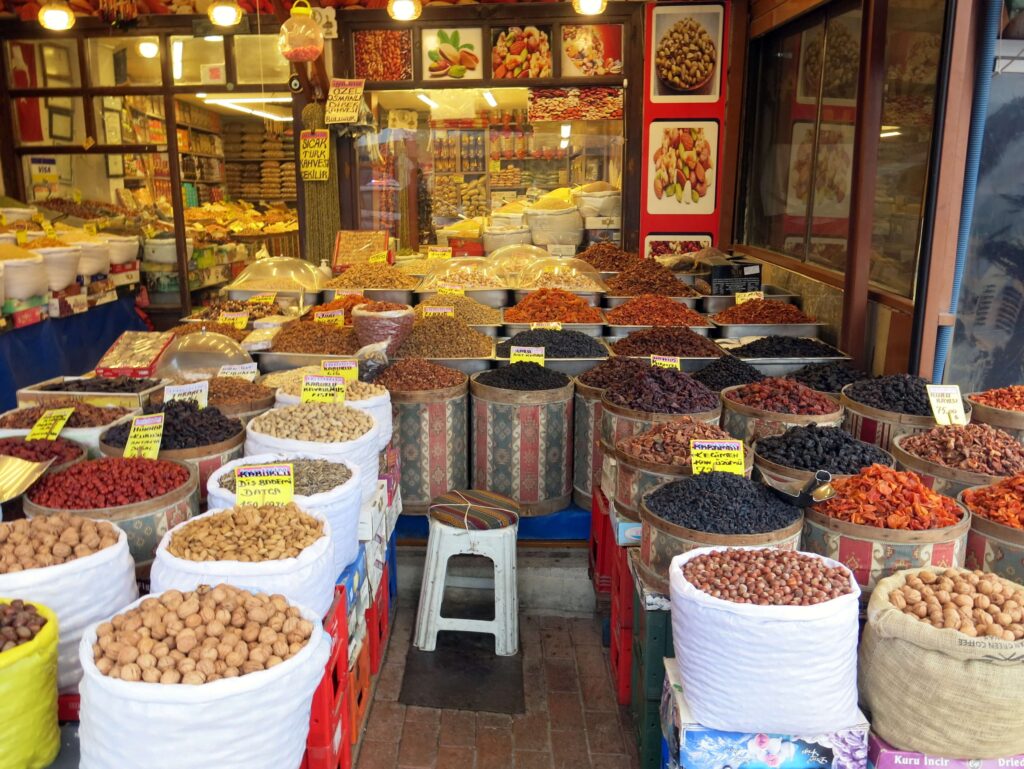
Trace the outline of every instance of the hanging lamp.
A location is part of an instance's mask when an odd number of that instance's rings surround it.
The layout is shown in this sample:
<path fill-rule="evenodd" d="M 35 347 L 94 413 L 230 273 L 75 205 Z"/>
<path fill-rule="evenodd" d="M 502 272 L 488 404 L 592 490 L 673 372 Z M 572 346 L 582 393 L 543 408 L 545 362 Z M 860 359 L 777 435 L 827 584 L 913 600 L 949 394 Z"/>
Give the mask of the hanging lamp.
<path fill-rule="evenodd" d="M 75 25 L 76 19 L 74 13 L 65 0 L 48 0 L 40 9 L 37 17 L 40 24 L 44 29 L 55 31 L 65 31 L 70 29 Z"/>
<path fill-rule="evenodd" d="M 422 5 L 421 0 L 388 0 L 387 11 L 391 18 L 398 21 L 410 21 L 419 17 L 422 10 Z"/>
<path fill-rule="evenodd" d="M 215 26 L 228 27 L 235 26 L 240 22 L 243 15 L 243 10 L 235 0 L 216 0 L 207 8 L 207 14 L 209 19 Z"/>
<path fill-rule="evenodd" d="M 572 7 L 575 12 L 582 15 L 596 15 L 604 12 L 607 5 L 607 0 L 572 0 Z"/>

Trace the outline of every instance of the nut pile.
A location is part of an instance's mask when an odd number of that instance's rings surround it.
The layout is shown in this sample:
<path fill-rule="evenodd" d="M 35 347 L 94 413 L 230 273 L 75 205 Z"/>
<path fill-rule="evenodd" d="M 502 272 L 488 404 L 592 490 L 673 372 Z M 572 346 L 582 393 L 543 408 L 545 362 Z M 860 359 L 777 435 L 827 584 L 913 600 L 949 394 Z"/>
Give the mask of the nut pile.
<path fill-rule="evenodd" d="M 909 453 L 920 458 L 946 467 L 995 476 L 1008 476 L 1024 472 L 1024 446 L 1006 432 L 984 424 L 938 426 L 926 432 L 899 438 L 899 446 Z"/>
<path fill-rule="evenodd" d="M 84 454 L 84 448 L 80 445 L 68 440 L 59 438 L 53 441 L 47 440 L 34 440 L 30 441 L 23 437 L 0 438 L 0 456 L 13 456 L 31 462 L 46 462 L 51 459 L 55 460 L 51 467 L 58 466 L 79 458 Z"/>
<path fill-rule="evenodd" d="M 538 322 L 584 323 L 602 323 L 602 317 L 600 311 L 575 294 L 559 288 L 542 288 L 529 294 L 513 307 L 506 309 L 504 313 L 504 320 L 511 323 Z"/>
<path fill-rule="evenodd" d="M 421 290 L 432 290 L 442 286 L 453 286 L 468 290 L 492 290 L 505 288 L 505 284 L 501 277 L 491 272 L 476 261 L 465 263 L 461 259 L 449 260 L 447 265 L 430 273 L 424 281 Z"/>
<path fill-rule="evenodd" d="M 116 507 L 144 501 L 166 494 L 180 487 L 189 480 L 189 472 L 185 467 L 169 461 L 138 458 L 105 457 L 100 459 L 83 461 L 57 473 L 46 475 L 29 490 L 26 497 L 37 505 L 63 510 L 84 510 Z"/>
<path fill-rule="evenodd" d="M 8 413 L 0 419 L 0 427 L 15 429 L 30 429 L 47 410 L 74 407 L 74 411 L 66 423 L 65 428 L 99 427 L 110 424 L 128 413 L 130 409 L 115 407 L 99 407 L 69 399 L 55 399 L 46 403 L 45 405 L 19 409 Z"/>
<path fill-rule="evenodd" d="M 288 459 L 293 466 L 294 492 L 295 496 L 310 496 L 335 489 L 343 485 L 352 477 L 352 473 L 344 463 L 325 459 Z M 236 480 L 234 472 L 225 472 L 219 479 L 220 487 L 232 492 L 236 490 Z"/>
<path fill-rule="evenodd" d="M 239 506 L 190 521 L 173 533 L 167 549 L 174 556 L 191 561 L 225 561 L 258 562 L 298 557 L 302 551 L 324 536 L 323 522 L 304 512 L 293 502 L 283 505 Z"/>
<path fill-rule="evenodd" d="M 800 516 L 800 510 L 783 502 L 764 485 L 735 474 L 715 471 L 696 475 L 660 486 L 644 497 L 644 502 L 650 511 L 669 522 L 692 530 L 721 535 L 738 535 L 770 532 L 782 529 L 794 523 Z"/>
<path fill-rule="evenodd" d="M 806 426 L 789 427 L 784 434 L 759 438 L 756 445 L 757 455 L 771 462 L 791 468 L 813 472 L 824 469 L 835 475 L 851 475 L 873 464 L 887 464 L 891 461 L 880 448 L 857 440 L 839 427 L 820 427 L 813 423 Z"/>
<path fill-rule="evenodd" d="M 380 301 L 368 301 L 358 305 L 360 313 L 377 313 L 403 311 L 411 309 L 408 305 L 390 302 Z"/>
<path fill-rule="evenodd" d="M 996 484 L 978 489 L 968 489 L 963 492 L 963 502 L 971 513 L 1012 528 L 1024 530 L 1024 474 L 1001 480 Z"/>
<path fill-rule="evenodd" d="M 333 355 L 353 355 L 360 346 L 353 329 L 349 327 L 340 328 L 332 324 L 309 321 L 294 321 L 285 325 L 273 338 L 271 352 L 282 352 Z"/>
<path fill-rule="evenodd" d="M 657 424 L 649 431 L 620 440 L 617 445 L 618 449 L 627 455 L 641 461 L 683 466 L 690 466 L 690 441 L 695 440 L 730 440 L 731 436 L 716 426 L 684 416 L 672 421 Z"/>
<path fill-rule="evenodd" d="M 683 567 L 683 574 L 688 582 L 711 596 L 736 603 L 779 606 L 807 606 L 819 604 L 852 593 L 851 578 L 845 568 L 829 566 L 822 561 L 804 553 L 774 549 L 728 549 L 700 555 L 689 560 Z"/>
<path fill-rule="evenodd" d="M 824 415 L 836 413 L 840 407 L 837 401 L 823 394 L 792 380 L 778 377 L 771 377 L 755 383 L 744 385 L 726 394 L 726 399 L 757 409 L 777 413 L 800 415 Z"/>
<path fill-rule="evenodd" d="M 963 512 L 951 498 L 940 495 L 924 485 L 920 477 L 913 472 L 902 472 L 876 464 L 861 470 L 858 474 L 836 480 L 831 484 L 837 494 L 826 502 L 815 505 L 814 510 L 837 520 L 862 525 L 901 530 L 926 530 L 952 526 L 960 522 Z"/>
<path fill-rule="evenodd" d="M 274 409 L 255 418 L 249 425 L 256 432 L 279 438 L 324 443 L 332 443 L 356 440 L 373 428 L 374 419 L 363 411 L 340 404 L 310 402 Z"/>
<path fill-rule="evenodd" d="M 208 401 L 211 406 L 238 406 L 265 399 L 273 395 L 273 391 L 269 388 L 246 380 L 241 377 L 214 377 L 209 380 Z"/>
<path fill-rule="evenodd" d="M 0 575 L 61 564 L 89 556 L 115 544 L 119 538 L 113 524 L 64 513 L 0 523 Z"/>
<path fill-rule="evenodd" d="M 854 368 L 848 364 L 839 362 L 829 362 L 818 364 L 810 364 L 786 376 L 787 377 L 815 390 L 832 393 L 839 393 L 843 387 L 854 382 L 869 378 L 867 373 Z"/>
<path fill-rule="evenodd" d="M 670 269 L 660 264 L 653 259 L 639 259 L 636 263 L 607 280 L 608 294 L 614 296 L 635 296 L 643 294 L 653 294 L 680 297 L 691 297 L 699 295 L 693 288 L 679 280 Z"/>
<path fill-rule="evenodd" d="M 531 362 L 513 364 L 482 372 L 477 377 L 476 381 L 484 385 L 496 388 L 513 390 L 530 391 L 563 388 L 572 381 L 565 375 Z"/>
<path fill-rule="evenodd" d="M 606 389 L 604 395 L 611 403 L 631 409 L 645 412 L 682 414 L 716 410 L 719 406 L 719 397 L 682 371 L 648 366 L 636 377 L 619 381 Z"/>
<path fill-rule="evenodd" d="M 29 642 L 35 638 L 47 622 L 46 618 L 40 615 L 36 606 L 26 603 L 18 598 L 8 602 L 0 603 L 0 654 L 18 646 Z"/>
<path fill-rule="evenodd" d="M 634 264 L 639 258 L 638 253 L 625 251 L 613 243 L 595 243 L 577 255 L 577 258 L 587 262 L 596 269 L 603 272 L 616 272 L 626 269 Z"/>
<path fill-rule="evenodd" d="M 452 307 L 456 318 L 470 325 L 499 325 L 502 321 L 502 311 L 497 308 L 492 308 L 466 296 L 436 294 L 418 303 L 415 309 L 418 318 L 422 318 L 425 313 L 425 309 L 431 307 Z"/>
<path fill-rule="evenodd" d="M 456 386 L 466 382 L 467 377 L 463 372 L 419 358 L 409 358 L 398 361 L 389 366 L 376 378 L 375 383 L 381 385 L 391 392 L 407 392 L 442 389 Z"/>
<path fill-rule="evenodd" d="M 184 592 L 173 590 L 145 599 L 136 607 L 117 615 L 97 627 L 97 639 L 93 646 L 94 661 L 100 673 L 111 678 L 132 682 L 199 685 L 269 669 L 298 654 L 311 638 L 314 625 L 301 617 L 300 611 L 280 595 L 255 594 L 226 584 Z"/>
<path fill-rule="evenodd" d="M 762 381 L 765 377 L 754 367 L 742 360 L 731 355 L 724 355 L 717 360 L 712 362 L 692 375 L 695 379 L 713 391 L 720 391 L 728 387 Z"/>
<path fill-rule="evenodd" d="M 608 358 L 608 351 L 600 342 L 592 337 L 577 331 L 569 330 L 536 329 L 518 333 L 509 339 L 497 345 L 496 354 L 498 358 L 509 358 L 512 346 L 543 347 L 547 358 Z"/>
<path fill-rule="evenodd" d="M 651 294 L 642 294 L 630 299 L 621 305 L 606 312 L 608 323 L 615 325 L 667 326 L 692 326 L 705 327 L 711 325 L 706 317 L 684 305 L 668 297 Z"/>
<path fill-rule="evenodd" d="M 135 379 L 124 376 L 111 378 L 92 377 L 83 379 L 74 379 L 53 383 L 35 388 L 42 391 L 71 392 L 79 393 L 83 392 L 96 393 L 139 393 L 156 386 L 160 382 L 155 379 Z"/>
<path fill-rule="evenodd" d="M 713 341 L 685 327 L 656 327 L 650 329 L 635 331 L 611 344 L 612 351 L 617 355 L 640 356 L 661 355 L 688 358 L 715 358 L 725 355 L 724 351 Z"/>
<path fill-rule="evenodd" d="M 251 321 L 284 313 L 282 307 L 276 301 L 271 303 L 261 303 L 238 300 L 225 300 L 221 299 L 213 302 L 194 313 L 193 317 L 208 319 L 216 319 L 224 312 L 247 312 Z"/>
<path fill-rule="evenodd" d="M 792 304 L 776 300 L 764 299 L 754 299 L 741 304 L 737 304 L 713 316 L 713 320 L 719 324 L 793 324 L 814 323 L 815 319 L 802 312 L 799 308 Z"/>
<path fill-rule="evenodd" d="M 648 361 L 633 358 L 617 357 L 611 357 L 579 376 L 578 380 L 582 385 L 600 389 L 604 389 L 615 383 L 622 381 L 627 381 L 646 372 L 650 367 Z"/>
<path fill-rule="evenodd" d="M 428 316 L 415 323 L 411 332 L 397 352 L 396 357 L 401 358 L 417 357 L 422 358 L 490 358 L 493 352 L 493 339 L 471 328 L 462 320 L 446 316 Z"/>
<path fill-rule="evenodd" d="M 890 592 L 889 601 L 895 608 L 938 629 L 950 629 L 971 637 L 987 637 L 1010 642 L 1024 640 L 1024 588 L 991 573 L 952 568 L 939 572 L 922 570 L 916 574 L 908 574 L 905 585 Z"/>
<path fill-rule="evenodd" d="M 194 401 L 175 400 L 161 404 L 150 404 L 144 410 L 144 414 L 164 413 L 165 417 L 160 447 L 161 451 L 190 449 L 217 444 L 237 436 L 244 430 L 239 419 L 225 416 L 220 410 L 213 406 L 200 409 Z M 109 446 L 122 447 L 126 445 L 131 428 L 131 422 L 123 422 L 102 433 L 101 442 Z"/>
<path fill-rule="evenodd" d="M 375 263 L 364 263 L 352 266 L 339 275 L 327 282 L 326 288 L 358 289 L 398 289 L 411 290 L 419 284 L 419 279 L 387 264 Z"/>
<path fill-rule="evenodd" d="M 557 271 L 544 271 L 523 280 L 521 288 L 537 289 L 548 288 L 557 288 L 571 291 L 594 292 L 603 291 L 602 287 L 591 277 L 581 272 L 573 270 L 561 270 Z"/>
<path fill-rule="evenodd" d="M 200 322 L 188 322 L 171 328 L 169 331 L 177 337 L 200 333 L 213 333 L 220 334 L 232 339 L 237 342 L 241 342 L 246 337 L 248 333 L 247 329 L 239 329 L 232 325 L 211 321 L 202 321 Z"/>
<path fill-rule="evenodd" d="M 895 374 L 856 382 L 848 387 L 845 392 L 850 399 L 860 404 L 881 410 L 919 416 L 930 416 L 932 413 L 924 379 L 908 374 Z"/>
<path fill-rule="evenodd" d="M 829 345 L 816 339 L 770 335 L 730 349 L 731 353 L 745 359 L 770 358 L 831 358 L 842 357 L 842 353 Z"/>
<path fill-rule="evenodd" d="M 304 377 L 308 375 L 322 375 L 326 372 L 319 366 L 308 366 L 269 374 L 264 378 L 263 383 L 268 387 L 277 388 L 280 392 L 297 397 L 301 396 Z M 345 399 L 354 401 L 363 400 L 387 394 L 386 388 L 378 384 L 359 381 L 346 383 L 345 394 Z"/>

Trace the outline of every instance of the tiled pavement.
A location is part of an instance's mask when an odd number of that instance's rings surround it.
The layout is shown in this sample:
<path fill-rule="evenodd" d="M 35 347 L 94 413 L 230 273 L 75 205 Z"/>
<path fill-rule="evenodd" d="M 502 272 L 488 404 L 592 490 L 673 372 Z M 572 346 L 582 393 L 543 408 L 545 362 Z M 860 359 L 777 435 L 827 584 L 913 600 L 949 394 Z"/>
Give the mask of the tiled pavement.
<path fill-rule="evenodd" d="M 520 616 L 520 629 L 524 671 L 526 714 L 513 716 L 404 706 L 398 701 L 414 617 L 412 607 L 400 605 L 359 755 L 357 769 L 617 769 L 633 769 L 638 766 L 635 741 L 627 710 L 617 705 L 610 680 L 607 651 L 602 647 L 599 620 L 595 617 Z"/>

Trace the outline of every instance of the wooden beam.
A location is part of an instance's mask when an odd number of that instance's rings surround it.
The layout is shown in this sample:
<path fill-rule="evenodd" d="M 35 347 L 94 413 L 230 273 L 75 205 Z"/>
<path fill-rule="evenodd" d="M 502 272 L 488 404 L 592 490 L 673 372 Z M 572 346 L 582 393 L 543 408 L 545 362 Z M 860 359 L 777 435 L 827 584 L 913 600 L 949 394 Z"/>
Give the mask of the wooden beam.
<path fill-rule="evenodd" d="M 792 21 L 798 17 L 828 2 L 828 0 L 753 0 L 751 9 L 750 38 L 759 37 Z"/>
<path fill-rule="evenodd" d="M 723 125 L 724 137 L 723 151 L 720 156 L 720 182 L 722 186 L 718 240 L 719 246 L 724 248 L 733 242 L 736 210 L 743 203 L 737 199 L 743 118 L 743 109 L 745 101 L 744 87 L 746 79 L 746 67 L 749 44 L 748 30 L 749 16 L 749 0 L 734 0 L 731 7 L 730 39 L 728 48 L 730 61 L 728 66 L 725 117 Z"/>
<path fill-rule="evenodd" d="M 176 105 L 174 95 L 165 91 L 164 96 L 165 131 L 167 136 L 167 149 L 169 166 L 171 202 L 178 270 L 180 303 L 182 315 L 188 315 L 191 311 L 191 300 L 189 287 L 186 225 L 184 217 L 184 206 L 177 131 Z M 173 82 L 173 71 L 169 46 L 161 45 L 161 64 L 163 83 Z"/>

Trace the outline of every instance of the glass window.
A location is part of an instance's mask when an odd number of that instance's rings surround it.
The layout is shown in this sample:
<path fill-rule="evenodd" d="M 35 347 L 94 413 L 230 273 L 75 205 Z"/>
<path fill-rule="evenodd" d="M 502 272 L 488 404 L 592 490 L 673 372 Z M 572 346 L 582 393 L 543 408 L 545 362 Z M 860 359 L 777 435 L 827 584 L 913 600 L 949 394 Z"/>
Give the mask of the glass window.
<path fill-rule="evenodd" d="M 29 154 L 22 157 L 27 200 L 41 200 L 51 197 L 70 197 L 79 193 L 82 199 L 112 204 L 131 209 L 152 205 L 161 198 L 170 199 L 170 185 L 168 155 L 155 153 L 132 155 L 89 153 L 66 155 L 47 155 L 44 148 L 37 154 Z"/>
<path fill-rule="evenodd" d="M 291 75 L 291 65 L 277 52 L 277 34 L 265 35 L 235 35 L 234 40 L 234 51 L 237 83 L 242 84 L 285 84 Z"/>
<path fill-rule="evenodd" d="M 105 96 L 93 98 L 93 106 L 96 123 L 94 135 L 98 144 L 163 144 L 167 142 L 166 126 L 163 114 L 163 96 Z"/>
<path fill-rule="evenodd" d="M 160 42 L 157 36 L 140 36 L 138 37 L 113 37 L 91 38 L 86 41 L 90 81 L 92 86 L 106 87 L 121 86 L 158 85 L 162 83 L 161 72 Z"/>
<path fill-rule="evenodd" d="M 216 35 L 201 38 L 180 36 L 170 36 L 172 71 L 174 84 L 222 84 L 226 82 L 224 46 L 223 37 Z"/>
<path fill-rule="evenodd" d="M 9 64 L 8 81 L 12 88 L 67 88 L 81 85 L 78 56 L 77 41 L 73 39 L 67 40 L 48 39 L 46 40 L 30 40 L 10 41 L 6 44 Z"/>
<path fill-rule="evenodd" d="M 81 144 L 86 138 L 86 129 L 84 115 L 83 98 L 68 96 L 50 96 L 15 99 L 15 141 L 18 146 Z"/>

